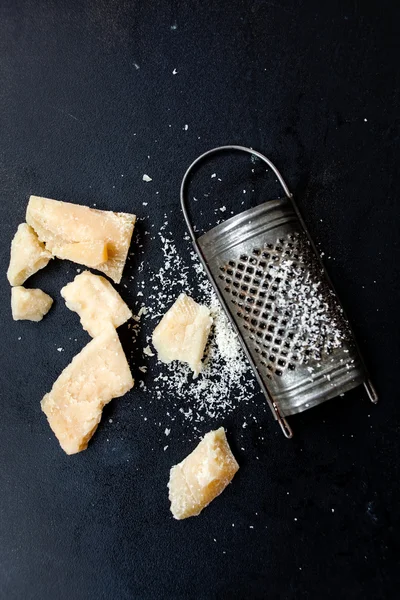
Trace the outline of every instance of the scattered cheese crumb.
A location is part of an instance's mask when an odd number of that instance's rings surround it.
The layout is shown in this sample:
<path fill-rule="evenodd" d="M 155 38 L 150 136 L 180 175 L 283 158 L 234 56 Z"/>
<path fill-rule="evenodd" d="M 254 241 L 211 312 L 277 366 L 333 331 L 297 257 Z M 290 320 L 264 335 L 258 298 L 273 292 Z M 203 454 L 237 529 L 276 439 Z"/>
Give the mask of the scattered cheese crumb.
<path fill-rule="evenodd" d="M 53 304 L 53 300 L 50 296 L 39 289 L 27 289 L 22 286 L 16 286 L 11 289 L 11 303 L 12 315 L 14 320 L 28 320 L 38 322 L 42 320 L 43 316 L 47 314 Z"/>
<path fill-rule="evenodd" d="M 148 182 L 152 181 L 152 178 L 150 177 L 146 174 L 144 174 L 143 177 L 143 181 Z"/>

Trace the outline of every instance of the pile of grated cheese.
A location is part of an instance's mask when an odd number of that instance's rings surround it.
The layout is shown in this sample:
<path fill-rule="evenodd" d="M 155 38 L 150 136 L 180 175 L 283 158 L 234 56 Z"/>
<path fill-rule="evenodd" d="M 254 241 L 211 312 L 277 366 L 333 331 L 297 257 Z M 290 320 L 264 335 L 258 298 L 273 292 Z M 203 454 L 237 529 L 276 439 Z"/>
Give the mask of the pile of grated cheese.
<path fill-rule="evenodd" d="M 158 234 L 151 238 L 152 244 L 160 248 L 164 259 L 161 267 L 154 271 L 148 270 L 143 261 L 139 268 L 139 277 L 132 278 L 137 287 L 137 295 L 143 303 L 137 314 L 132 330 L 135 337 L 141 336 L 147 344 L 139 360 L 136 350 L 133 355 L 135 362 L 139 361 L 138 385 L 152 401 L 164 405 L 166 415 L 172 421 L 179 417 L 197 424 L 209 419 L 218 419 L 232 411 L 240 404 L 251 403 L 258 390 L 254 376 L 236 335 L 223 310 L 196 254 L 191 248 L 189 236 L 185 235 L 183 240 L 187 250 L 179 254 L 171 232 L 167 232 L 168 220 L 165 216 L 165 221 Z M 167 364 L 159 363 L 150 348 L 152 331 L 182 291 L 187 293 L 197 302 L 209 307 L 213 320 L 213 326 L 203 359 L 203 370 L 195 380 L 188 365 L 177 361 Z"/>

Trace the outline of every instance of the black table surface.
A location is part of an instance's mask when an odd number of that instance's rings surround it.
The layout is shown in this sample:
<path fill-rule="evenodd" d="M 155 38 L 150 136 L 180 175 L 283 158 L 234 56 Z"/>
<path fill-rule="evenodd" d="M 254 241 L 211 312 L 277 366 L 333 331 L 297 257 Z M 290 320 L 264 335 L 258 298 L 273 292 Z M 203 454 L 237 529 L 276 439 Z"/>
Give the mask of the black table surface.
<path fill-rule="evenodd" d="M 399 12 L 396 2 L 223 0 L 219 2 L 100 0 L 0 0 L 0 169 L 1 285 L 0 595 L 3 600 L 170 598 L 320 598 L 395 599 L 399 576 L 399 279 Z M 11 320 L 9 287 L 6 277 L 10 242 L 32 193 L 112 210 L 136 212 L 143 227 L 159 228 L 167 215 L 180 252 L 188 252 L 182 241 L 184 223 L 179 207 L 179 185 L 186 167 L 200 153 L 221 144 L 249 145 L 268 155 L 281 169 L 321 252 L 354 328 L 381 401 L 374 407 L 360 388 L 290 420 L 296 436 L 285 441 L 259 393 L 259 413 L 265 439 L 251 425 L 243 431 L 244 407 L 216 421 L 207 418 L 189 440 L 175 428 L 166 452 L 158 423 L 166 416 L 163 402 L 147 404 L 147 420 L 133 408 L 146 405 L 148 396 L 138 388 L 107 406 L 102 423 L 85 453 L 68 457 L 59 447 L 40 409 L 40 399 L 74 355 L 89 339 L 59 296 L 59 290 L 76 272 L 76 265 L 56 261 L 26 283 L 43 288 L 56 299 L 54 308 L 40 324 Z M 179 522 L 170 515 L 166 486 L 170 467 L 191 451 L 197 437 L 218 425 L 224 425 L 241 468 L 232 485 L 197 518 Z M 232 169 L 232 185 L 221 183 L 207 202 L 216 203 L 227 197 L 235 211 L 240 207 L 242 175 L 246 179 L 246 163 L 239 161 Z M 160 249 L 156 241 L 144 241 L 145 271 L 150 275 L 160 266 Z M 136 377 L 138 363 L 127 326 L 120 329 Z M 130 276 L 117 288 L 132 307 L 137 300 Z M 144 172 L 154 179 L 148 184 L 142 180 Z"/>

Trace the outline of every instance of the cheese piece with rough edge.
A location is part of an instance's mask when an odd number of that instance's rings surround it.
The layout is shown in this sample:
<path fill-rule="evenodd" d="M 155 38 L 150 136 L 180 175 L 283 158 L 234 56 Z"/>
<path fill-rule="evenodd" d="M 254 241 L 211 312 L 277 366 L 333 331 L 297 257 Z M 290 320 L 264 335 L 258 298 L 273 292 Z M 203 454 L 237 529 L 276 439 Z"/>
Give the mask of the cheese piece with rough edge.
<path fill-rule="evenodd" d="M 108 252 L 107 243 L 101 240 L 93 240 L 95 241 L 69 243 L 59 246 L 53 246 L 52 253 L 58 258 L 75 262 L 94 268 L 108 260 Z"/>
<path fill-rule="evenodd" d="M 78 314 L 83 328 L 93 337 L 99 335 L 110 323 L 115 329 L 132 317 L 132 313 L 124 301 L 108 280 L 101 276 L 92 273 L 88 271 L 85 271 L 76 276 L 74 280 L 61 289 L 61 294 L 65 301 L 68 308 Z"/>
<path fill-rule="evenodd" d="M 11 288 L 11 301 L 12 315 L 14 320 L 30 320 L 36 322 L 41 321 L 43 317 L 50 309 L 53 303 L 53 299 L 46 293 L 39 289 L 27 289 L 21 286 L 16 286 Z"/>
<path fill-rule="evenodd" d="M 41 402 L 41 408 L 46 415 L 50 426 L 57 438 L 63 450 L 68 454 L 73 454 L 86 449 L 89 441 L 93 435 L 101 419 L 103 407 L 114 398 L 122 396 L 132 388 L 134 383 L 126 358 L 115 329 L 109 324 L 100 335 L 91 340 L 62 372 L 54 384 L 50 392 L 44 396 Z"/>
<path fill-rule="evenodd" d="M 84 206 L 35 196 L 31 196 L 27 207 L 26 220 L 35 230 L 40 240 L 44 242 L 50 252 L 55 253 L 57 248 L 64 247 L 69 244 L 100 241 L 107 244 L 108 260 L 96 266 L 96 269 L 104 273 L 117 283 L 121 280 L 123 270 L 126 260 L 136 219 L 136 215 L 125 213 L 118 213 L 94 209 Z M 79 264 L 87 265 L 83 256 L 79 260 Z"/>
<path fill-rule="evenodd" d="M 169 490 L 169 499 L 171 503 L 171 511 L 174 517 L 179 520 L 198 515 L 208 504 L 222 492 L 231 481 L 238 470 L 239 466 L 231 451 L 224 431 L 222 427 L 217 430 L 207 433 L 192 453 L 185 458 L 181 463 L 172 467 L 168 486 Z"/>
<path fill-rule="evenodd" d="M 53 257 L 52 255 L 39 240 L 34 230 L 27 223 L 23 223 L 18 226 L 17 231 L 12 241 L 11 246 L 10 263 L 7 273 L 7 277 L 11 286 L 21 286 L 28 278 L 39 270 L 45 267 Z"/>
<path fill-rule="evenodd" d="M 159 360 L 165 363 L 169 363 L 174 360 L 178 360 L 188 363 L 196 378 L 202 368 L 202 359 L 212 323 L 209 309 L 205 306 L 201 305 L 182 292 L 154 330 L 152 338 L 153 344 L 157 351 Z"/>

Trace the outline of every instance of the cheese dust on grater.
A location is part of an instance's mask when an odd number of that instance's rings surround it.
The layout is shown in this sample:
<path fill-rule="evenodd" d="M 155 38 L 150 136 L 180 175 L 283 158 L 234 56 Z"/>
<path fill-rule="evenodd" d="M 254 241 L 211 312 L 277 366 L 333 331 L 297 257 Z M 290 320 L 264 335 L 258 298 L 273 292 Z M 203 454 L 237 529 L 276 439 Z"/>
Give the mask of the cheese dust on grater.
<path fill-rule="evenodd" d="M 140 333 L 143 337 L 142 362 L 148 366 L 148 376 L 139 380 L 138 387 L 144 391 L 158 407 L 164 406 L 166 418 L 172 421 L 178 420 L 183 422 L 198 423 L 211 419 L 219 419 L 235 409 L 239 404 L 251 403 L 257 390 L 256 383 L 249 364 L 241 348 L 240 343 L 223 310 L 196 254 L 191 248 L 188 235 L 183 238 L 187 249 L 179 254 L 171 232 L 167 231 L 168 220 L 165 216 L 165 222 L 156 236 L 151 237 L 151 243 L 161 245 L 161 252 L 163 256 L 162 266 L 157 270 L 151 272 L 145 271 L 143 263 L 139 268 L 140 278 L 135 277 L 139 297 L 134 332 L 135 338 Z M 169 364 L 158 363 L 149 346 L 152 332 L 165 313 L 183 291 L 197 302 L 206 305 L 210 310 L 213 321 L 213 326 L 203 359 L 203 370 L 195 380 L 190 368 L 183 363 L 176 361 Z"/>

